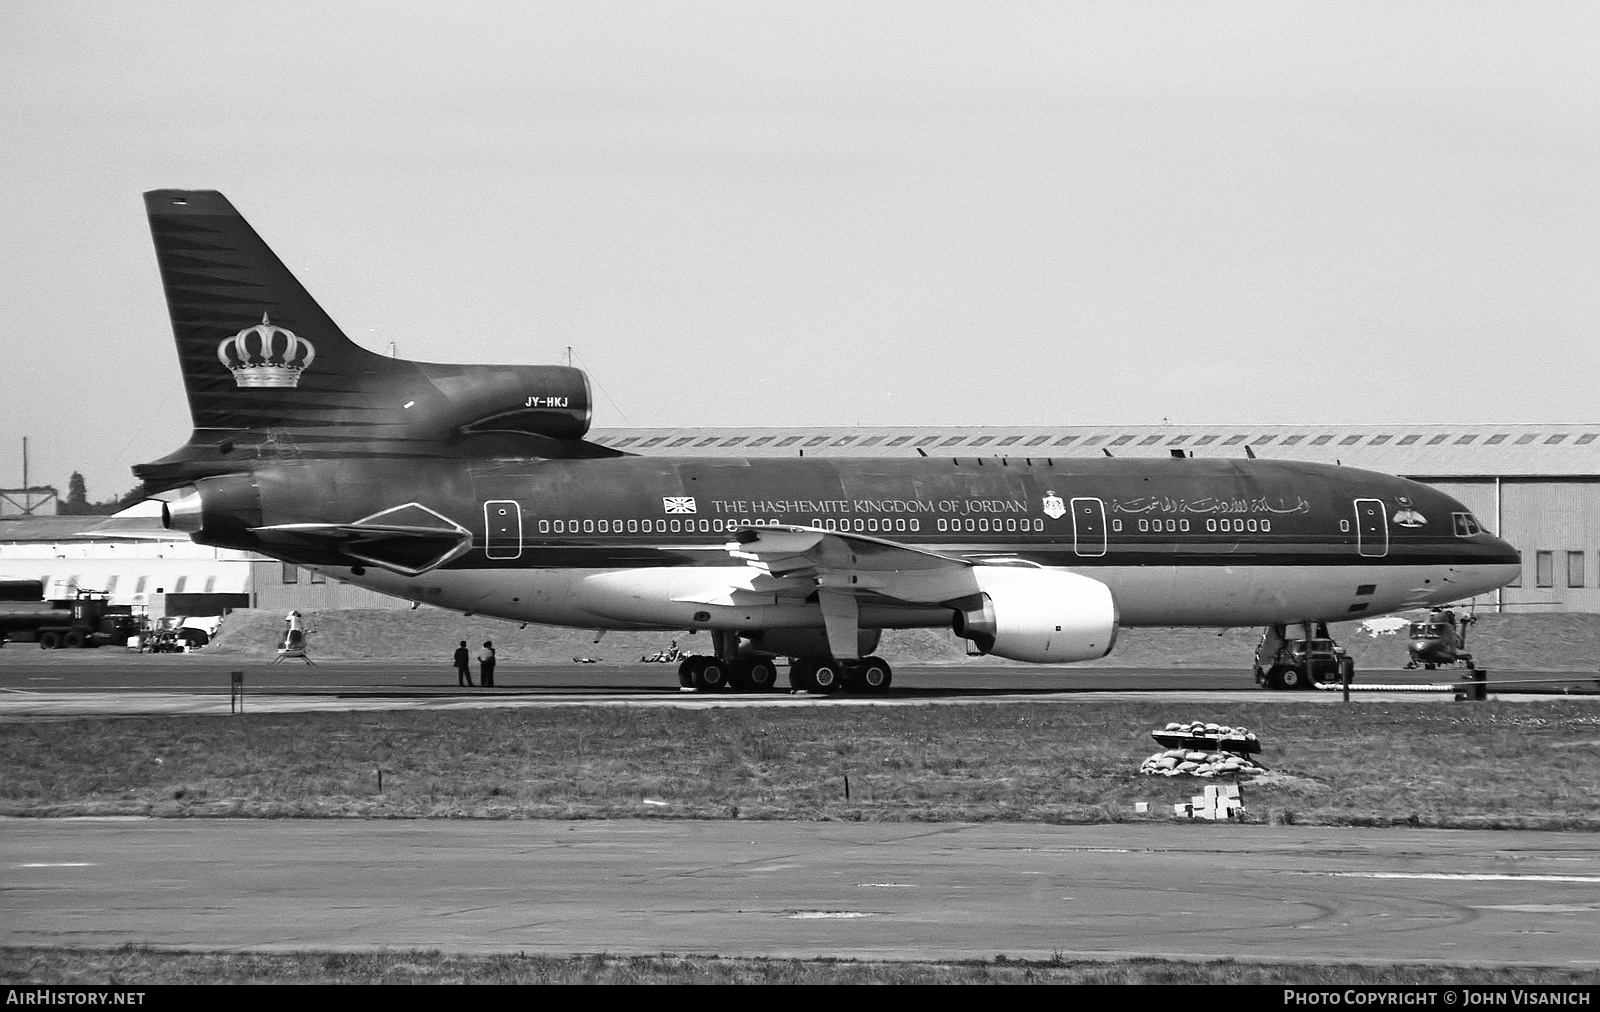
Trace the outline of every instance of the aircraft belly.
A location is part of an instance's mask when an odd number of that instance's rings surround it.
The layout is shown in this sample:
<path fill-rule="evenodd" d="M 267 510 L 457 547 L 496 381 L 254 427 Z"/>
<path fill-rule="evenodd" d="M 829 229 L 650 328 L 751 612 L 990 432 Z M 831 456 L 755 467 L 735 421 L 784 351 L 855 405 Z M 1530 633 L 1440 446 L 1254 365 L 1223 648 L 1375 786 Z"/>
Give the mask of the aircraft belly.
<path fill-rule="evenodd" d="M 738 599 L 758 573 L 745 566 L 733 567 L 678 567 L 635 570 L 534 570 L 530 569 L 440 570 L 415 579 L 370 569 L 358 577 L 339 569 L 323 570 L 334 578 L 380 592 L 442 608 L 518 621 L 583 628 L 641 629 L 735 628 L 740 629 L 822 627 L 821 613 L 814 603 L 744 603 Z M 933 625 L 948 621 L 947 610 L 928 615 L 913 611 L 903 615 L 874 615 L 891 624 Z"/>
<path fill-rule="evenodd" d="M 346 569 L 323 569 L 334 578 L 394 596 L 451 610 L 543 624 L 611 629 L 766 628 L 821 628 L 823 621 L 818 605 L 758 592 L 758 572 L 745 566 L 691 566 L 638 569 L 444 569 L 413 578 L 370 568 L 358 577 Z M 1501 587 L 1517 568 L 1503 565 L 1388 566 L 1361 567 L 1283 566 L 1192 567 L 1118 566 L 1072 569 L 1111 587 L 1123 626 L 1161 625 L 1250 626 L 1307 620 L 1330 621 L 1360 618 L 1455 601 Z M 949 622 L 949 609 L 873 603 L 862 606 L 862 625 L 883 628 L 938 627 Z"/>
<path fill-rule="evenodd" d="M 1492 590 L 1505 582 L 1505 566 L 1388 566 L 1360 567 L 1276 566 L 1202 567 L 1100 567 L 1076 571 L 1109 585 L 1117 602 L 1122 626 L 1160 625 L 1249 626 L 1308 620 L 1332 621 L 1362 618 L 1454 601 Z"/>
<path fill-rule="evenodd" d="M 437 570 L 416 578 L 368 568 L 361 576 L 352 575 L 348 569 L 325 569 L 330 577 L 378 592 L 449 610 L 526 622 L 583 627 L 592 625 L 593 617 L 576 604 L 574 588 L 582 571 L 509 569 L 476 570 L 466 569 Z"/>

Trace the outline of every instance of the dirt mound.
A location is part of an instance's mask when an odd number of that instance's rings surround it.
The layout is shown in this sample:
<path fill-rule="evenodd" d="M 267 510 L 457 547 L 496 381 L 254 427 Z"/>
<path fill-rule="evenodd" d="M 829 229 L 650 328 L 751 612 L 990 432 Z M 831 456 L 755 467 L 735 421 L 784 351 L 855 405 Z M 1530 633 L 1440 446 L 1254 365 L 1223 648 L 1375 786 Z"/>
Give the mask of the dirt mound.
<path fill-rule="evenodd" d="M 590 656 L 606 663 L 637 663 L 642 656 L 666 649 L 674 640 L 685 652 L 710 652 L 709 634 L 610 632 L 596 645 L 593 631 L 506 623 L 424 607 L 416 610 L 334 610 L 305 612 L 312 657 L 334 659 L 437 660 L 446 665 L 457 642 L 464 639 L 475 649 L 485 640 L 494 640 L 503 663 L 554 663 Z M 1480 665 L 1491 670 L 1596 670 L 1600 665 L 1600 615 L 1550 613 L 1530 615 L 1481 615 L 1469 633 L 1468 645 Z M 1153 627 L 1121 629 L 1114 652 L 1093 666 L 1169 668 L 1235 668 L 1248 673 L 1260 629 L 1203 629 Z M 222 656 L 273 657 L 283 629 L 283 613 L 241 609 L 228 616 L 206 653 Z M 878 652 L 894 663 L 959 664 L 969 662 L 966 642 L 944 629 L 886 631 Z M 1362 623 L 1340 623 L 1330 627 L 1335 638 L 1351 652 L 1359 672 L 1398 669 L 1407 661 L 1405 629 L 1379 634 Z"/>
<path fill-rule="evenodd" d="M 640 658 L 669 648 L 674 641 L 687 653 L 708 653 L 712 648 L 709 633 L 609 632 L 596 645 L 593 631 L 531 625 L 521 629 L 515 624 L 423 607 L 415 610 L 333 610 L 304 612 L 313 658 L 405 660 L 441 659 L 446 665 L 457 643 L 464 638 L 474 650 L 485 640 L 493 640 L 502 663 L 558 663 L 588 656 L 604 663 L 638 663 Z M 284 629 L 284 614 L 278 611 L 238 610 L 229 615 L 206 651 L 209 656 L 274 657 Z M 920 629 L 885 632 L 879 652 L 901 663 L 958 663 L 966 660 L 964 643 L 947 630 Z"/>
<path fill-rule="evenodd" d="M 1467 647 L 1478 666 L 1492 670 L 1574 670 L 1593 671 L 1600 666 L 1600 615 L 1571 613 L 1516 614 L 1481 614 L 1467 632 Z M 1364 623 L 1343 623 L 1331 628 L 1334 636 L 1356 659 L 1357 669 L 1396 669 L 1407 663 L 1407 631 L 1403 625 L 1392 633 L 1376 633 Z M 1377 624 L 1394 624 L 1380 619 Z"/>
<path fill-rule="evenodd" d="M 530 625 L 523 629 L 512 623 L 478 618 L 426 607 L 415 610 L 333 610 L 304 612 L 310 654 L 315 659 L 437 661 L 448 668 L 458 642 L 465 639 L 474 651 L 486 640 L 494 641 L 501 664 L 570 662 L 576 657 L 588 657 L 611 663 L 639 662 L 640 657 L 667 649 L 674 639 L 688 652 L 708 652 L 711 646 L 708 634 L 608 632 L 597 645 L 592 631 Z M 252 657 L 274 657 L 285 625 L 283 612 L 239 609 L 226 618 L 206 654 Z"/>

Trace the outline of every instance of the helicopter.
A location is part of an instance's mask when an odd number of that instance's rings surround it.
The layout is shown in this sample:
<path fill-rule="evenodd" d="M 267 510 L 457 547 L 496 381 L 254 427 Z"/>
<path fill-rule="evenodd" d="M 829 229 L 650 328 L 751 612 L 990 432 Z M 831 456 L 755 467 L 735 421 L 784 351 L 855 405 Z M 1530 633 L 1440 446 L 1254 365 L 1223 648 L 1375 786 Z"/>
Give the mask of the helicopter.
<path fill-rule="evenodd" d="M 1466 651 L 1467 628 L 1476 622 L 1476 615 L 1457 616 L 1453 610 L 1436 608 L 1429 611 L 1427 618 L 1410 624 L 1407 647 L 1409 660 L 1405 667 L 1410 670 L 1422 667 L 1429 670 L 1460 663 L 1471 669 L 1475 667 L 1472 654 Z"/>

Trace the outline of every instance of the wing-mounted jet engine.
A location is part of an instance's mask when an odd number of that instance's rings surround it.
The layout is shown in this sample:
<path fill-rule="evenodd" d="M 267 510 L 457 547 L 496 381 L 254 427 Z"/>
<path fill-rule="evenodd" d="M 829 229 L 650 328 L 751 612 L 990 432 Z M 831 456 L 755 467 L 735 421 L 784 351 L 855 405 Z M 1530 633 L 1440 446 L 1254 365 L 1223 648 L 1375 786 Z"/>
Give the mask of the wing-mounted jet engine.
<path fill-rule="evenodd" d="M 1117 610 L 1109 588 L 1101 582 L 1074 573 L 1042 569 L 985 565 L 973 567 L 972 575 L 981 590 L 970 606 L 955 611 L 952 627 L 957 635 L 972 641 L 980 653 L 1035 663 L 1063 663 L 1096 659 L 1106 656 L 1114 647 L 1117 636 Z"/>

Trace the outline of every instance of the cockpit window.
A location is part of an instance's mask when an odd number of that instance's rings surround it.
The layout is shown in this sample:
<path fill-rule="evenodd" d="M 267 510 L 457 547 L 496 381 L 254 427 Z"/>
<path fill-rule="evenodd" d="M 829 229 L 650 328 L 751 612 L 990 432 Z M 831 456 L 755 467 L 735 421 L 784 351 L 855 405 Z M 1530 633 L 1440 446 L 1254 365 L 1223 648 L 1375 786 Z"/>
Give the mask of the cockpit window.
<path fill-rule="evenodd" d="M 1452 514 L 1455 535 L 1459 537 L 1468 537 L 1482 533 L 1483 528 L 1479 521 L 1470 513 L 1458 512 Z"/>

